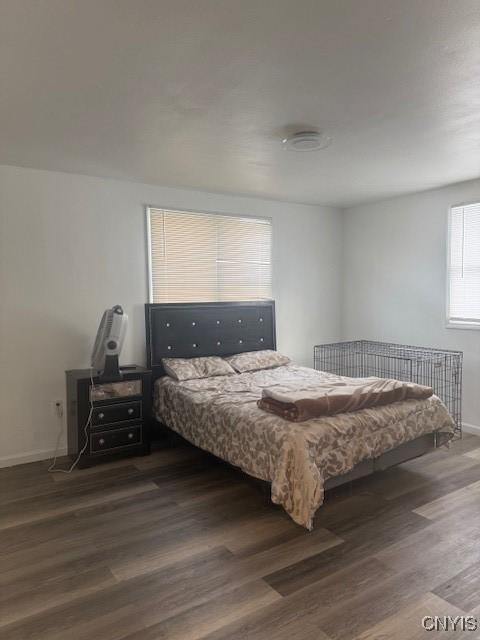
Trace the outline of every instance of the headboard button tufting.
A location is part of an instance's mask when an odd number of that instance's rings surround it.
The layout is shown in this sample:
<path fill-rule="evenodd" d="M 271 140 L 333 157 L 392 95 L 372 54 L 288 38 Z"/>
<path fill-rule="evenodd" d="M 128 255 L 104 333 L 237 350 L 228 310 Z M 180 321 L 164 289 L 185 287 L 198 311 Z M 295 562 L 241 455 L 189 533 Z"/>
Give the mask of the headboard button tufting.
<path fill-rule="evenodd" d="M 147 346 L 147 364 L 153 369 L 153 379 L 165 375 L 162 358 L 182 357 L 187 358 L 244 352 L 252 349 L 257 350 L 275 348 L 275 322 L 273 301 L 245 302 L 177 303 L 149 303 L 145 307 Z"/>

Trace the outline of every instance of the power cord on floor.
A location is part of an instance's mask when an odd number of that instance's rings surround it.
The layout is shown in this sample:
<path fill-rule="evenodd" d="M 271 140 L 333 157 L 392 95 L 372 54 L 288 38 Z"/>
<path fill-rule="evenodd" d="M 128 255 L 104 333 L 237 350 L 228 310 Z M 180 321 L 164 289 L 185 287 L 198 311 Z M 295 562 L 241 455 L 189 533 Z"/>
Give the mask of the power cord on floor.
<path fill-rule="evenodd" d="M 94 406 L 93 401 L 93 390 L 94 386 L 93 375 L 93 369 L 90 369 L 90 407 L 88 416 L 83 430 L 85 441 L 76 458 L 70 467 L 67 469 L 56 468 L 56 463 L 60 444 L 63 433 L 63 420 L 61 420 L 59 433 L 57 437 L 56 446 L 53 460 L 47 471 L 50 473 L 63 473 L 68 474 L 72 472 L 77 465 L 81 457 L 87 448 L 89 436 L 88 430 L 91 423 L 92 415 Z"/>

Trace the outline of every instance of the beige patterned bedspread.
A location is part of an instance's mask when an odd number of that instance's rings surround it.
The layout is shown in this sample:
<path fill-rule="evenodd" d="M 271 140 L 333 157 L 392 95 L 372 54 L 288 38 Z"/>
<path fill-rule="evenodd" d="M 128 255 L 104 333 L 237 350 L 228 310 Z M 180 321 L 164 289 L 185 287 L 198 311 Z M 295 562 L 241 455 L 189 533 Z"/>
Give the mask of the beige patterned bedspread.
<path fill-rule="evenodd" d="M 227 461 L 252 476 L 271 482 L 271 498 L 274 503 L 281 504 L 294 521 L 310 530 L 313 526 L 313 518 L 324 497 L 324 483 L 331 477 L 345 474 L 363 460 L 375 457 L 401 444 L 433 431 L 453 433 L 453 422 L 445 407 L 438 397 L 433 396 L 425 400 L 407 400 L 384 406 L 310 420 L 300 423 L 293 423 L 261 410 L 256 406 L 264 388 L 278 385 L 283 389 L 308 388 L 320 380 L 338 380 L 338 376 L 291 364 L 274 369 L 181 382 L 165 377 L 156 381 L 154 404 L 156 417 L 195 445 Z"/>

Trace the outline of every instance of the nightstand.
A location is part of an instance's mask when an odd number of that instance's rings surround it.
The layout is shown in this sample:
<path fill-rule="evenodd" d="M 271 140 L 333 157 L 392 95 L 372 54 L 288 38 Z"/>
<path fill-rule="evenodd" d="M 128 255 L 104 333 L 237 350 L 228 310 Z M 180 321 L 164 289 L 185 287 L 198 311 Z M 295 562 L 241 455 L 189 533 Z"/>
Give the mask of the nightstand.
<path fill-rule="evenodd" d="M 150 453 L 151 391 L 151 371 L 139 366 L 134 365 L 121 368 L 123 380 L 114 382 L 101 382 L 97 376 L 91 377 L 90 369 L 66 371 L 67 397 L 68 454 L 74 459 L 87 441 L 87 446 L 77 466 L 83 467 L 129 455 L 144 455 Z"/>

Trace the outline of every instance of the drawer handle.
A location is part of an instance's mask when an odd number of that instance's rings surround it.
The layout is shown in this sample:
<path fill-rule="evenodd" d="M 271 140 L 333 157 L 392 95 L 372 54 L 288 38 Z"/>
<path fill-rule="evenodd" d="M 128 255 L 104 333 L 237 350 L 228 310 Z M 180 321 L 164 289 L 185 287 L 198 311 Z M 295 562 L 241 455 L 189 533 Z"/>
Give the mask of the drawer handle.
<path fill-rule="evenodd" d="M 128 410 L 128 414 L 131 415 L 134 413 L 134 409 L 133 408 L 129 408 Z"/>
<path fill-rule="evenodd" d="M 104 418 L 105 416 L 106 415 L 102 412 L 98 414 L 98 417 L 100 420 Z"/>
<path fill-rule="evenodd" d="M 134 437 L 134 435 L 131 431 L 129 434 L 128 432 L 128 437 L 129 439 L 133 439 Z"/>
<path fill-rule="evenodd" d="M 103 445 L 105 442 L 104 438 L 100 438 L 99 441 L 99 445 Z"/>

